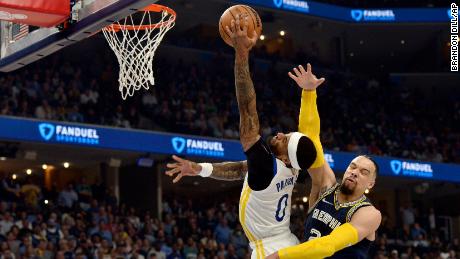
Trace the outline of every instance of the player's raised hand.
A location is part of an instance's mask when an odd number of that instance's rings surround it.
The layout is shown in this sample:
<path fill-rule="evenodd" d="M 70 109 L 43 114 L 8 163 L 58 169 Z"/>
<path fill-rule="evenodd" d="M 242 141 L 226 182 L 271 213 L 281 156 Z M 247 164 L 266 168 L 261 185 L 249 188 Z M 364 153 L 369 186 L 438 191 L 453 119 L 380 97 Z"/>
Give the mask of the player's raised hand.
<path fill-rule="evenodd" d="M 248 17 L 241 17 L 239 14 L 235 16 L 236 20 L 231 20 L 231 26 L 226 26 L 225 29 L 226 33 L 231 37 L 233 47 L 237 51 L 241 51 L 248 52 L 256 44 L 258 37 L 257 33 L 255 31 L 251 34 L 254 36 L 250 37 L 248 35 Z"/>
<path fill-rule="evenodd" d="M 314 90 L 319 86 L 325 81 L 325 78 L 322 78 L 318 79 L 312 72 L 311 66 L 309 62 L 307 65 L 307 70 L 305 70 L 303 66 L 299 64 L 298 68 L 294 68 L 293 71 L 295 73 L 289 72 L 288 74 L 297 84 L 297 85 L 303 89 L 308 90 Z"/>
<path fill-rule="evenodd" d="M 197 176 L 200 172 L 202 169 L 200 165 L 196 163 L 173 155 L 172 158 L 176 161 L 173 163 L 168 163 L 167 166 L 170 170 L 166 171 L 166 175 L 173 177 L 177 174 L 177 176 L 173 179 L 173 183 L 177 183 L 183 176 Z"/>

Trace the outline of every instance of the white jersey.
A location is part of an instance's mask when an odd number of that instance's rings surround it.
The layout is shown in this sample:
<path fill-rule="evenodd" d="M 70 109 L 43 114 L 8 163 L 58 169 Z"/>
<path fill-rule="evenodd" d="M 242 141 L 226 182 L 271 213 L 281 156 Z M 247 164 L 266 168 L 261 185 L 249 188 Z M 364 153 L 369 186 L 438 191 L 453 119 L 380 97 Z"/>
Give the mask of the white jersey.
<path fill-rule="evenodd" d="M 293 189 L 298 177 L 298 170 L 289 168 L 281 161 L 276 158 L 276 173 L 267 188 L 261 191 L 255 191 L 250 188 L 248 184 L 248 180 L 246 175 L 243 189 L 241 193 L 239 207 L 239 219 L 253 250 L 252 258 L 264 258 L 270 254 L 282 248 L 294 245 L 298 243 L 297 239 L 290 231 L 291 198 Z"/>

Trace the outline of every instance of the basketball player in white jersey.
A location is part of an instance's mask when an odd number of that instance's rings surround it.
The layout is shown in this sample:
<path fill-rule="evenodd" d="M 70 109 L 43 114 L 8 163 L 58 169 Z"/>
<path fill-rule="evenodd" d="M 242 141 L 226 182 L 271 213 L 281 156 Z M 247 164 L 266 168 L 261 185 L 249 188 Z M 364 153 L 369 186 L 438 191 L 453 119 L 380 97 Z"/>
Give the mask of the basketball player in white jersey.
<path fill-rule="evenodd" d="M 233 22 L 231 28 L 226 28 L 227 33 L 231 36 L 235 52 L 235 70 L 236 92 L 240 116 L 240 140 L 248 161 L 209 164 L 205 163 L 199 164 L 173 156 L 176 162 L 167 166 L 172 169 L 166 173 L 171 176 L 180 173 L 173 181 L 178 182 L 183 175 L 200 175 L 205 177 L 210 176 L 216 179 L 229 180 L 241 179 L 244 175 L 244 186 L 241 194 L 239 208 L 239 219 L 253 251 L 251 258 L 263 258 L 279 249 L 297 244 L 298 240 L 289 230 L 290 221 L 291 195 L 300 170 L 314 168 L 315 164 L 322 164 L 324 159 L 322 150 L 317 150 L 319 139 L 319 129 L 303 129 L 307 135 L 297 132 L 287 134 L 279 133 L 269 141 L 269 146 L 264 142 L 259 134 L 259 122 L 256 107 L 256 97 L 249 71 L 248 57 L 250 49 L 256 44 L 257 36 L 249 38 L 247 34 L 247 21 L 243 21 L 242 27 L 238 16 Z M 313 90 L 324 82 L 324 78 L 318 79 L 310 72 L 312 67 L 308 66 L 309 84 Z M 305 98 L 316 98 L 316 94 Z M 302 131 L 302 120 L 298 129 Z M 301 99 L 304 106 L 304 92 Z M 298 68 L 304 71 L 303 66 Z"/>

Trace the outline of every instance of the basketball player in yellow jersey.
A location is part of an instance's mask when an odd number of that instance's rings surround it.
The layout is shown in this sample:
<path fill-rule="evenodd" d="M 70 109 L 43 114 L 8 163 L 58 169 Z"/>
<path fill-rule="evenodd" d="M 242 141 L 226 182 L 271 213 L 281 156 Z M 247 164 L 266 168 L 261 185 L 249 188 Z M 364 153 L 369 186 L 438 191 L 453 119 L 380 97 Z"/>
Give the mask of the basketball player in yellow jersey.
<path fill-rule="evenodd" d="M 277 252 L 267 257 L 269 259 L 301 259 L 306 258 L 317 259 L 326 257 L 337 259 L 363 259 L 368 258 L 368 251 L 375 238 L 375 233 L 381 222 L 381 214 L 364 194 L 366 189 L 370 189 L 374 186 L 378 172 L 378 165 L 371 157 L 363 155 L 353 159 L 346 170 L 341 183 L 337 182 L 334 173 L 325 161 L 320 167 L 308 169 L 311 175 L 321 175 L 322 180 L 320 186 L 321 191 L 317 194 L 311 194 L 310 197 L 317 195 L 317 199 L 310 199 L 309 210 L 305 224 L 304 243 L 294 246 L 281 249 Z M 315 106 L 305 112 L 304 116 L 312 118 L 310 122 L 318 124 L 307 126 L 311 128 L 319 128 L 319 115 Z M 288 74 L 297 82 L 308 76 L 302 71 L 294 71 L 296 75 Z M 310 94 L 303 91 L 303 95 Z"/>
<path fill-rule="evenodd" d="M 309 137 L 299 132 L 295 132 L 287 134 L 279 133 L 269 141 L 269 146 L 262 140 L 259 134 L 259 123 L 256 108 L 256 97 L 252 81 L 250 77 L 248 61 L 249 50 L 254 46 L 257 39 L 257 35 L 253 38 L 247 37 L 247 20 L 242 27 L 238 16 L 236 21 L 232 21 L 232 28 L 226 28 L 227 33 L 231 36 L 233 45 L 235 49 L 235 75 L 237 100 L 240 113 L 240 140 L 247 157 L 247 163 L 242 162 L 211 164 L 198 164 L 175 157 L 177 163 L 168 165 L 172 170 L 168 171 L 168 175 L 180 174 L 174 181 L 178 181 L 182 175 L 195 175 L 199 172 L 200 176 L 209 176 L 220 179 L 239 178 L 243 175 L 242 171 L 247 171 L 240 199 L 240 220 L 253 252 L 251 258 L 263 258 L 281 248 L 297 244 L 299 240 L 289 231 L 291 197 L 292 191 L 300 169 L 308 169 L 323 162 L 322 150 L 316 150 L 319 143 L 319 127 L 317 137 Z M 317 79 L 309 70 L 312 89 L 316 89 L 325 79 Z"/>

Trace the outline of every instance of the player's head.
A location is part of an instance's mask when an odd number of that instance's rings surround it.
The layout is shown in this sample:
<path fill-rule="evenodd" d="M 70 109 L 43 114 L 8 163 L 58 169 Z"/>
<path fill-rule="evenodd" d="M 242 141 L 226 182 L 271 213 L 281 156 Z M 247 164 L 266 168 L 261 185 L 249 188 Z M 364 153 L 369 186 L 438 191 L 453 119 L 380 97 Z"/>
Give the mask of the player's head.
<path fill-rule="evenodd" d="M 316 158 L 316 150 L 314 145 L 312 141 L 306 136 L 298 132 L 292 132 L 287 134 L 281 133 L 277 134 L 271 138 L 269 138 L 268 143 L 272 151 L 279 160 L 283 161 L 287 165 L 292 167 L 296 169 L 308 169 L 312 165 Z"/>
<path fill-rule="evenodd" d="M 379 168 L 377 163 L 370 157 L 365 155 L 360 155 L 353 159 L 346 170 L 343 179 L 340 189 L 342 193 L 347 195 L 356 194 L 364 194 L 366 189 L 370 190 L 375 184 L 375 183 Z"/>

